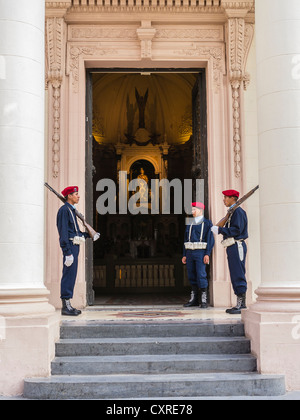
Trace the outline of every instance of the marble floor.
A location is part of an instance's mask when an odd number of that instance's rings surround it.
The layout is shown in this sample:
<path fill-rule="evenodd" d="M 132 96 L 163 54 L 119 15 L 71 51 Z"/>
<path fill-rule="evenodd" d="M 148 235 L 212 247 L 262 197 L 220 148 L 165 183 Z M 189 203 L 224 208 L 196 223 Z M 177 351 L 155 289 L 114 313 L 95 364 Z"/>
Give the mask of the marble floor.
<path fill-rule="evenodd" d="M 95 305 L 104 305 L 121 306 L 139 306 L 168 305 L 177 305 L 181 306 L 189 300 L 190 296 L 186 293 L 182 294 L 160 294 L 147 293 L 141 294 L 133 293 L 131 294 L 125 294 L 103 295 L 96 295 L 95 301 Z"/>
<path fill-rule="evenodd" d="M 120 307 L 119 309 L 107 307 L 96 306 L 84 310 L 81 315 L 76 318 L 78 320 L 112 322 L 185 322 L 218 321 L 222 322 L 226 321 L 230 322 L 232 321 L 241 320 L 241 315 L 229 315 L 225 313 L 225 308 L 209 308 L 205 310 L 197 308 L 189 309 L 181 308 L 172 306 L 168 307 L 164 306 L 150 307 L 145 308 Z M 72 317 L 63 317 L 63 321 L 74 320 Z"/>
<path fill-rule="evenodd" d="M 209 307 L 205 310 L 198 307 L 184 308 L 183 304 L 189 300 L 187 296 L 180 296 L 176 295 L 172 296 L 134 295 L 128 295 L 126 296 L 104 296 L 96 299 L 94 306 L 89 306 L 85 308 L 80 316 L 76 318 L 77 320 L 90 321 L 95 321 L 100 320 L 104 322 L 181 322 L 216 321 L 241 321 L 241 315 L 230 315 L 225 312 L 226 308 L 219 308 Z M 75 318 L 64 316 L 63 321 L 74 321 Z"/>

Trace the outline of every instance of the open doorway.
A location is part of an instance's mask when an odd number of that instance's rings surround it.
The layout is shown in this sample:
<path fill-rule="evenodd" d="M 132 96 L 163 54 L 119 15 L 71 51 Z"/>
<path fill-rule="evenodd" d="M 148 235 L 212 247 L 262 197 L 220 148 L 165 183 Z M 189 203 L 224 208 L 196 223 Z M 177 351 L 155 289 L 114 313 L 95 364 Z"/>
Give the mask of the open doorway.
<path fill-rule="evenodd" d="M 161 192 L 158 196 L 158 207 L 153 211 L 153 180 L 179 180 L 183 184 L 185 179 L 205 179 L 205 199 L 207 209 L 207 177 L 206 82 L 204 69 L 197 71 L 180 70 L 160 71 L 136 70 L 131 72 L 124 70 L 94 70 L 87 70 L 87 151 L 86 191 L 87 215 L 93 222 L 95 229 L 101 232 L 101 240 L 93 244 L 87 244 L 87 295 L 89 304 L 125 304 L 129 302 L 152 303 L 185 303 L 190 290 L 185 268 L 181 262 L 186 213 L 176 211 L 174 189 L 170 188 L 170 208 L 167 214 L 162 211 Z M 105 192 L 114 198 L 115 205 L 111 202 L 110 211 L 99 211 L 98 199 Z M 142 209 L 138 214 L 133 214 L 127 209 L 124 213 L 124 199 L 128 204 L 138 191 L 136 205 Z M 117 187 L 109 193 L 107 189 L 99 192 L 100 180 L 109 180 Z M 126 187 L 125 198 L 120 198 L 120 186 L 122 182 Z M 138 187 L 131 192 L 130 185 L 135 179 Z"/>

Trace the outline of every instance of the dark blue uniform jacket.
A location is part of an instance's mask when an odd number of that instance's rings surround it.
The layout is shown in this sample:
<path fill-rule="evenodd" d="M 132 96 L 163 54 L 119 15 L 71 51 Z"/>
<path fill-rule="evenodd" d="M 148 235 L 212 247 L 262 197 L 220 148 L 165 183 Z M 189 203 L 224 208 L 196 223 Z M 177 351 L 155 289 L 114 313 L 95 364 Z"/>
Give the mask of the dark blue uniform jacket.
<path fill-rule="evenodd" d="M 88 239 L 89 235 L 80 231 L 77 219 L 75 213 L 75 208 L 68 203 L 65 203 L 59 210 L 57 214 L 57 226 L 59 234 L 59 240 L 62 251 L 64 256 L 72 255 L 71 247 L 72 243 L 70 239 L 76 236 L 83 236 Z M 73 215 L 72 218 L 71 211 Z"/>
<path fill-rule="evenodd" d="M 230 227 L 227 227 L 219 228 L 219 233 L 222 234 L 224 239 L 226 239 L 230 237 L 234 237 L 236 240 L 247 239 L 248 237 L 248 221 L 246 212 L 240 207 L 238 207 L 234 212 L 232 215 L 230 222 Z"/>

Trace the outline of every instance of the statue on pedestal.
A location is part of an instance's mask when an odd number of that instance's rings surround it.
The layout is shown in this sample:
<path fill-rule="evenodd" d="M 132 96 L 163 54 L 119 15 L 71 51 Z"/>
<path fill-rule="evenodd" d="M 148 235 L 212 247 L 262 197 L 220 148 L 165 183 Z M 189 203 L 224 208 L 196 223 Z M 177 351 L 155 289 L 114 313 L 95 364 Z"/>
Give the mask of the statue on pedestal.
<path fill-rule="evenodd" d="M 145 175 L 144 170 L 142 167 L 140 170 L 140 173 L 137 178 L 138 178 L 139 191 L 140 197 L 140 203 L 148 203 L 148 178 L 146 174 Z"/>

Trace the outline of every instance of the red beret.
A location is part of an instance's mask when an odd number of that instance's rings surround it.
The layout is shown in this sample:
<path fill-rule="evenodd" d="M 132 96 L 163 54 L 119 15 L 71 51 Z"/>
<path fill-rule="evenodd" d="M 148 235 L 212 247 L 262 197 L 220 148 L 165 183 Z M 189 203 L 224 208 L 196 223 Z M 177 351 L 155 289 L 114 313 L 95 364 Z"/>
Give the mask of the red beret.
<path fill-rule="evenodd" d="M 192 208 L 193 207 L 196 207 L 204 210 L 205 208 L 204 204 L 200 202 L 195 202 L 191 203 Z"/>
<path fill-rule="evenodd" d="M 226 190 L 222 192 L 223 194 L 223 195 L 227 196 L 231 197 L 229 196 L 234 196 L 238 198 L 239 198 L 240 193 L 238 191 L 234 190 Z"/>
<path fill-rule="evenodd" d="M 66 196 L 75 192 L 78 192 L 78 186 L 68 186 L 70 187 L 66 187 L 61 193 L 65 198 Z"/>

